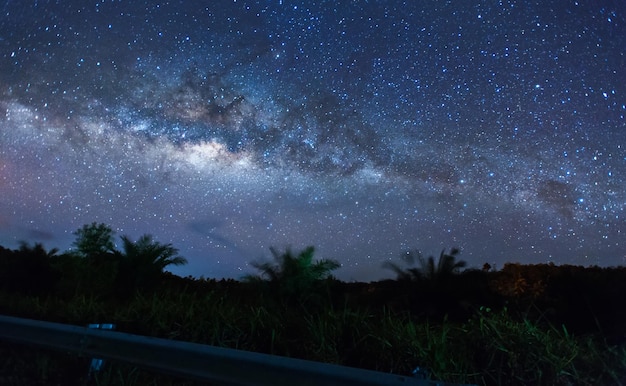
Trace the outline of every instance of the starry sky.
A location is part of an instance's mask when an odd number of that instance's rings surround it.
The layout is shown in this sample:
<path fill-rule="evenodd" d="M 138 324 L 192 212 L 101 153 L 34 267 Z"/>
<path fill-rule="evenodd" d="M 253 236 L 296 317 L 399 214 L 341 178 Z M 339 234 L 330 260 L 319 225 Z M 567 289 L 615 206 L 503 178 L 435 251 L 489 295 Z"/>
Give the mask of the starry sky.
<path fill-rule="evenodd" d="M 380 266 L 413 248 L 434 256 L 444 248 L 459 247 L 470 268 L 514 262 L 614 266 L 626 263 L 626 5 L 622 0 L 381 1 L 269 0 L 161 1 L 89 0 L 8 0 L 0 3 L 0 244 L 14 249 L 21 239 L 67 250 L 81 225 L 99 221 L 134 239 L 147 232 L 163 243 L 172 243 L 190 263 L 171 270 L 176 274 L 212 278 L 237 277 L 254 272 L 248 262 L 271 257 L 269 247 L 299 249 L 313 244 L 317 257 L 337 259 L 343 266 L 334 275 L 343 280 L 369 281 L 394 276 Z"/>

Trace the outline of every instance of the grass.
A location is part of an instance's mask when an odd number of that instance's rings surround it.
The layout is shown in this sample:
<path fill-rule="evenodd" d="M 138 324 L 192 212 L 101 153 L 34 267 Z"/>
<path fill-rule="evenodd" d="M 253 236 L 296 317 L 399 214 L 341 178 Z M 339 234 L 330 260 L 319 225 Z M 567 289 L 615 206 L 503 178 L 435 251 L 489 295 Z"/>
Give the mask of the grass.
<path fill-rule="evenodd" d="M 421 317 L 409 311 L 386 306 L 366 306 L 363 298 L 354 304 L 346 300 L 308 307 L 304 304 L 290 305 L 268 300 L 271 294 L 251 289 L 242 283 L 225 287 L 202 285 L 191 288 L 166 287 L 154 293 L 140 293 L 123 300 L 81 295 L 64 298 L 53 296 L 27 296 L 0 292 L 0 309 L 6 314 L 80 325 L 91 323 L 115 323 L 120 331 L 311 360 L 407 375 L 419 367 L 420 372 L 435 380 L 483 385 L 569 385 L 624 384 L 626 377 L 626 346 L 611 345 L 598 333 L 574 334 L 563 324 L 552 324 L 544 318 L 530 319 L 528 313 L 506 308 L 479 307 L 465 320 Z M 88 359 L 3 344 L 0 348 L 5 359 L 0 372 L 0 384 L 27 379 L 31 384 L 84 384 L 88 366 Z M 92 382 L 101 385 L 194 384 L 189 381 L 171 378 L 137 369 L 126 364 L 108 363 Z"/>

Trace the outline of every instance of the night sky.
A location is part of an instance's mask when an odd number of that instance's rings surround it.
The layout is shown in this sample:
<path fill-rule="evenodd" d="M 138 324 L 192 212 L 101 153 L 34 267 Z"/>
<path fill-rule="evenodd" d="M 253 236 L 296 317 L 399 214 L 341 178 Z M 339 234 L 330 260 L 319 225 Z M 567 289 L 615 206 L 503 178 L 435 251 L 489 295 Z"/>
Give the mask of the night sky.
<path fill-rule="evenodd" d="M 0 245 L 15 249 L 21 239 L 67 250 L 81 225 L 99 221 L 134 239 L 147 232 L 161 243 L 172 243 L 190 263 L 171 270 L 179 275 L 238 278 L 255 270 L 247 263 L 271 256 L 269 248 L 316 246 L 316 257 L 338 259 L 343 265 L 334 275 L 343 280 L 369 281 L 394 275 L 380 266 L 387 260 L 397 262 L 404 251 L 417 248 L 427 256 L 455 246 L 471 268 L 510 262 L 614 266 L 626 263 L 626 4 L 622 1 L 292 1 L 218 1 L 6 0 L 0 6 Z"/>

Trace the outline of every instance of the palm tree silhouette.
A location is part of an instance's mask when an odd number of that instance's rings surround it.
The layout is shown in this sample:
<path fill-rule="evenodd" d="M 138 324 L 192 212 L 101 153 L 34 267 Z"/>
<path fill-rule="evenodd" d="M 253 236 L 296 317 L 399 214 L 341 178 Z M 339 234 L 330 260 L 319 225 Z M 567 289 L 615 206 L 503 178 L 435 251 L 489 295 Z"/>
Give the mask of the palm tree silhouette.
<path fill-rule="evenodd" d="M 330 272 L 342 266 L 338 261 L 330 259 L 324 259 L 313 261 L 313 256 L 315 250 L 313 246 L 309 246 L 296 255 L 289 248 L 283 253 L 279 253 L 275 248 L 269 248 L 272 254 L 275 262 L 251 262 L 251 265 L 261 272 L 260 275 L 246 275 L 243 279 L 249 282 L 259 282 L 267 280 L 272 286 L 278 290 L 280 295 L 285 297 L 289 300 L 297 300 L 301 302 L 313 294 L 313 287 L 322 280 L 330 277 Z"/>
<path fill-rule="evenodd" d="M 59 252 L 59 248 L 53 248 L 49 250 L 45 249 L 42 243 L 35 243 L 32 247 L 28 242 L 22 241 L 18 250 L 18 253 L 22 253 L 26 255 L 35 256 L 46 258 L 52 258 Z"/>
<path fill-rule="evenodd" d="M 394 271 L 397 277 L 398 291 L 401 297 L 399 304 L 417 315 L 438 318 L 448 314 L 459 315 L 462 311 L 458 302 L 460 291 L 459 282 L 456 275 L 466 265 L 465 261 L 457 260 L 458 249 L 454 248 L 448 253 L 443 249 L 437 261 L 433 255 L 425 259 L 419 251 L 414 250 L 406 253 L 403 258 L 406 268 L 392 262 L 383 263 L 383 268 L 388 268 Z"/>
<path fill-rule="evenodd" d="M 146 234 L 134 242 L 127 236 L 121 236 L 122 243 L 122 247 L 120 272 L 121 280 L 128 285 L 139 288 L 153 285 L 163 272 L 165 268 L 171 265 L 177 266 L 186 264 L 187 260 L 183 257 L 178 255 L 178 249 L 174 248 L 171 244 L 162 244 L 153 240 L 152 235 Z"/>
<path fill-rule="evenodd" d="M 392 262 L 384 262 L 383 267 L 395 271 L 398 280 L 407 281 L 420 281 L 424 280 L 433 281 L 437 281 L 452 276 L 457 273 L 466 266 L 466 262 L 462 260 L 457 260 L 457 256 L 460 251 L 456 248 L 452 248 L 450 253 L 446 253 L 443 249 L 436 264 L 435 259 L 431 256 L 425 259 L 419 251 L 415 250 L 409 251 L 403 257 L 405 264 L 410 266 L 407 268 L 403 268 Z M 413 267 L 417 263 L 419 267 Z"/>

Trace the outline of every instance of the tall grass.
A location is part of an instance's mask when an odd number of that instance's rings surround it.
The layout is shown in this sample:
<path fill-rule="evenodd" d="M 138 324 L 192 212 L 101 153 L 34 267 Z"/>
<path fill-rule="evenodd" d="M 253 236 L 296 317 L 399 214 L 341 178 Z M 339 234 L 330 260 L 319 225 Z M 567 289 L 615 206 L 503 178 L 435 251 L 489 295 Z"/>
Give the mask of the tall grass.
<path fill-rule="evenodd" d="M 507 310 L 478 309 L 467 321 L 432 320 L 420 319 L 408 312 L 399 312 L 387 307 L 375 308 L 348 305 L 320 307 L 285 306 L 276 302 L 264 302 L 246 292 L 215 290 L 164 290 L 152 294 L 138 293 L 124 302 L 116 302 L 80 295 L 65 300 L 52 297 L 17 296 L 0 293 L 0 308 L 6 313 L 27 317 L 84 325 L 88 323 L 116 323 L 119 331 L 293 357 L 408 375 L 417 367 L 431 378 L 443 381 L 484 385 L 509 384 L 529 385 L 536 384 L 588 385 L 599 384 L 624 384 L 626 375 L 626 347 L 609 346 L 600 335 L 575 335 L 568 332 L 567 328 L 516 316 Z M 78 366 L 78 372 L 87 372 L 84 360 L 60 360 L 57 356 L 45 354 L 33 361 L 19 359 L 28 355 L 18 352 L 14 362 L 21 374 L 35 374 L 42 379 L 50 379 L 51 369 L 70 369 Z M 177 381 L 136 371 L 131 365 L 111 364 L 98 377 L 99 384 L 172 384 Z"/>

